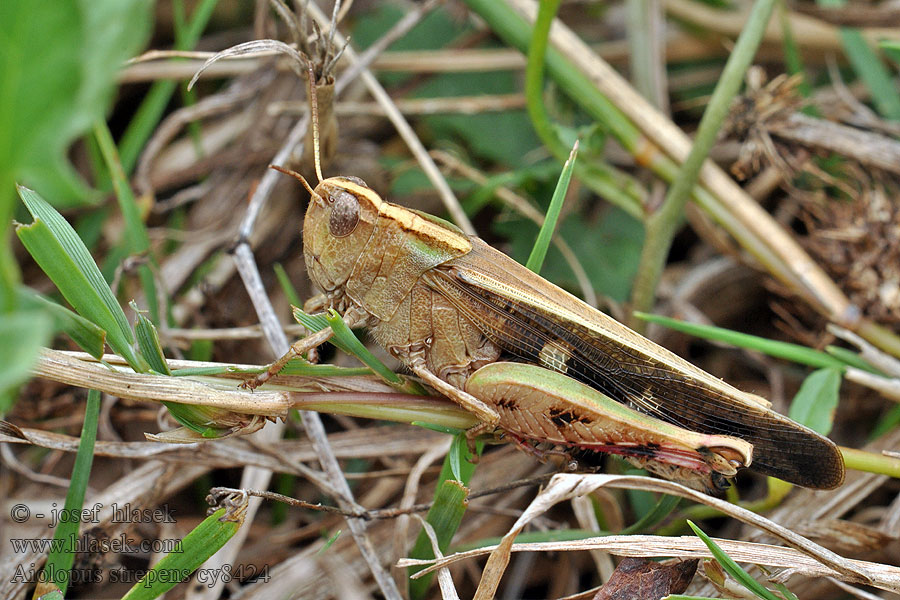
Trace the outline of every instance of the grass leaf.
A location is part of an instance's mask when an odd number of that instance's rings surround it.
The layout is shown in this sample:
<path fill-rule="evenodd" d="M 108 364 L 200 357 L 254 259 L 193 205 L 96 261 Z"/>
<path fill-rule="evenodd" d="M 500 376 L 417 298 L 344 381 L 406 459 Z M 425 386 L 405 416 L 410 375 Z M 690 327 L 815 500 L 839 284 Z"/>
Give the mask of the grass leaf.
<path fill-rule="evenodd" d="M 545 257 L 562 208 L 574 167 L 579 143 L 576 141 L 561 173 L 543 224 L 525 267 L 536 273 L 540 272 Z"/>
<path fill-rule="evenodd" d="M 52 318 L 55 330 L 65 333 L 83 350 L 98 359 L 103 355 L 106 338 L 106 332 L 90 321 L 67 308 L 60 305 L 27 288 L 19 287 L 19 294 L 21 305 L 24 309 L 41 310 Z"/>
<path fill-rule="evenodd" d="M 246 506 L 245 500 L 241 505 L 230 509 L 220 508 L 198 525 L 182 539 L 179 547 L 165 556 L 137 583 L 136 583 L 121 600 L 151 600 L 165 593 L 179 583 L 171 574 L 184 573 L 183 580 L 219 550 L 237 531 L 243 523 Z"/>
<path fill-rule="evenodd" d="M 33 310 L 23 310 L 14 313 L 0 314 L 0 383 L 0 415 L 5 414 L 13 405 L 17 387 L 30 377 L 32 366 L 37 358 L 41 347 L 47 344 L 50 339 L 53 329 L 52 321 L 45 312 Z"/>
<path fill-rule="evenodd" d="M 68 491 L 66 497 L 64 510 L 66 515 L 78 515 L 82 513 L 83 504 L 92 466 L 94 447 L 98 425 L 101 395 L 98 390 L 89 390 L 81 435 Z M 44 573 L 48 573 L 48 581 L 65 593 L 68 586 L 68 575 L 74 563 L 75 555 L 75 546 L 79 536 L 80 519 L 60 519 L 54 533 L 54 545 L 45 564 Z M 39 583 L 34 596 L 43 595 L 38 593 L 46 583 Z M 66 574 L 61 580 L 54 580 L 52 576 Z"/>
<path fill-rule="evenodd" d="M 719 563 L 728 574 L 746 588 L 764 600 L 781 600 L 752 577 L 727 555 L 716 543 L 690 520 L 687 523 L 698 537 L 706 544 L 710 551 Z"/>
<path fill-rule="evenodd" d="M 671 329 L 705 339 L 723 342 L 739 347 L 760 352 L 767 355 L 814 367 L 842 369 L 846 364 L 838 358 L 822 352 L 800 345 L 772 340 L 719 327 L 685 322 L 666 317 L 639 312 L 634 312 L 635 316 L 643 320 L 665 326 Z"/>
<path fill-rule="evenodd" d="M 834 414 L 839 398 L 839 391 L 841 380 L 841 372 L 833 368 L 824 368 L 813 372 L 806 378 L 792 401 L 789 412 L 789 417 L 823 435 L 828 435 L 832 427 Z"/>
<path fill-rule="evenodd" d="M 437 536 L 439 548 L 443 554 L 448 547 L 461 522 L 466 507 L 469 490 L 464 484 L 457 480 L 447 479 L 442 482 L 435 496 L 434 502 L 426 517 L 427 522 L 431 524 Z M 423 529 L 419 535 L 410 553 L 410 557 L 425 559 L 434 558 L 434 553 L 427 535 Z M 424 598 L 432 579 L 429 575 L 410 581 L 410 597 L 414 600 Z M 423 568 L 410 567 L 409 572 L 410 576 Z"/>
<path fill-rule="evenodd" d="M 39 195 L 30 189 L 18 186 L 19 194 L 35 221 L 30 225 L 18 225 L 16 232 L 26 249 L 78 313 L 106 331 L 107 341 L 113 350 L 120 355 L 138 372 L 146 372 L 149 367 L 144 359 L 133 350 L 134 337 L 125 315 L 88 251 L 69 223 Z"/>

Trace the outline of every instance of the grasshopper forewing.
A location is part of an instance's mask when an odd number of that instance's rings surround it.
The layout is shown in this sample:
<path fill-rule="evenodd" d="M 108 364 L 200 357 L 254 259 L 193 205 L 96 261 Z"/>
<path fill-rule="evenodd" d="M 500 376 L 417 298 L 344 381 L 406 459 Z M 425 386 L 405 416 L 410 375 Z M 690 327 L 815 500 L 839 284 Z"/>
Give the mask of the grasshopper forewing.
<path fill-rule="evenodd" d="M 476 238 L 471 238 L 441 219 L 385 202 L 360 179 L 334 176 L 317 184 L 304 221 L 304 253 L 310 276 L 324 292 L 326 304 L 363 319 L 377 341 L 427 383 L 474 413 L 483 421 L 520 439 L 558 444 L 584 451 L 612 452 L 635 458 L 656 472 L 687 481 L 694 472 L 704 487 L 713 487 L 742 466 L 804 486 L 831 489 L 843 482 L 844 466 L 840 452 L 831 441 L 771 410 L 764 399 L 734 388 L 643 337 L 547 281 Z M 618 405 L 615 412 L 602 400 L 583 401 L 568 383 L 587 386 Z M 507 364 L 502 372 L 493 363 L 506 359 L 529 363 L 527 372 Z M 478 372 L 490 364 L 490 378 Z M 541 381 L 553 381 L 549 389 Z"/>

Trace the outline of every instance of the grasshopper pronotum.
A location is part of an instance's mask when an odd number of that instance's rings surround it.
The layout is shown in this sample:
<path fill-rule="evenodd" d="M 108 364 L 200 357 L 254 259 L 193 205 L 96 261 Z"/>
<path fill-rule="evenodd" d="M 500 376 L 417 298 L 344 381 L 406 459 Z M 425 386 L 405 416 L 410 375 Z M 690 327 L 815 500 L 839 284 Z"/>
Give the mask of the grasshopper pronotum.
<path fill-rule="evenodd" d="M 310 277 L 324 292 L 324 305 L 337 309 L 352 326 L 367 326 L 373 338 L 426 383 L 476 415 L 484 423 L 479 430 L 495 428 L 506 433 L 528 450 L 545 441 L 580 457 L 600 452 L 620 454 L 658 474 L 706 489 L 720 489 L 741 466 L 803 486 L 829 489 L 841 484 L 845 472 L 841 454 L 833 442 L 771 410 L 765 399 L 736 389 L 645 338 L 535 274 L 492 247 L 436 217 L 388 203 L 357 177 L 322 178 L 316 155 L 318 183 L 314 190 L 297 174 L 312 196 L 303 225 L 304 256 Z M 311 102 L 315 124 L 315 92 L 311 83 Z"/>

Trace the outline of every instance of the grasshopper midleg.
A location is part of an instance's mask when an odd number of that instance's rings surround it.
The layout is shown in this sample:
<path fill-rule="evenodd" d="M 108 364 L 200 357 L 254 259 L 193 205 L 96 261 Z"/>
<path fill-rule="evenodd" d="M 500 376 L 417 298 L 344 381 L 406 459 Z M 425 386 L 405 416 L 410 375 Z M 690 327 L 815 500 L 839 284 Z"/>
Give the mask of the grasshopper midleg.
<path fill-rule="evenodd" d="M 525 441 L 553 443 L 580 452 L 621 454 L 659 474 L 708 489 L 716 489 L 741 466 L 809 487 L 832 488 L 843 482 L 844 466 L 840 452 L 831 441 L 771 410 L 764 399 L 733 388 L 584 303 L 482 242 L 439 218 L 387 202 L 355 176 L 322 178 L 317 160 L 319 182 L 313 190 L 302 176 L 296 175 L 312 195 L 303 224 L 304 256 L 310 278 L 323 290 L 327 305 L 367 324 L 374 339 L 433 388 L 459 403 L 486 424 Z"/>

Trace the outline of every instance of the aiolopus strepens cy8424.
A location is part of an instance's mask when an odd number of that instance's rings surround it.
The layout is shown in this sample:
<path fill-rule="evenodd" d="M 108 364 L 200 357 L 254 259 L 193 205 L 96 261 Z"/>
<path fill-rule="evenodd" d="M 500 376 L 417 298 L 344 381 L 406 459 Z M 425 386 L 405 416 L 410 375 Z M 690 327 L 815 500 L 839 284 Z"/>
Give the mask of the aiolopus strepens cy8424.
<path fill-rule="evenodd" d="M 526 448 L 551 443 L 581 460 L 604 453 L 617 453 L 657 474 L 708 490 L 722 489 L 741 466 L 803 486 L 830 489 L 843 482 L 844 466 L 840 451 L 830 440 L 770 409 L 768 401 L 728 385 L 555 286 L 477 238 L 436 217 L 387 202 L 361 180 L 352 176 L 322 179 L 316 159 L 319 182 L 314 190 L 298 175 L 312 195 L 303 226 L 304 255 L 310 278 L 324 291 L 323 305 L 337 310 L 352 327 L 367 327 L 374 339 L 427 384 L 476 415 L 486 429 L 502 430 Z"/>

